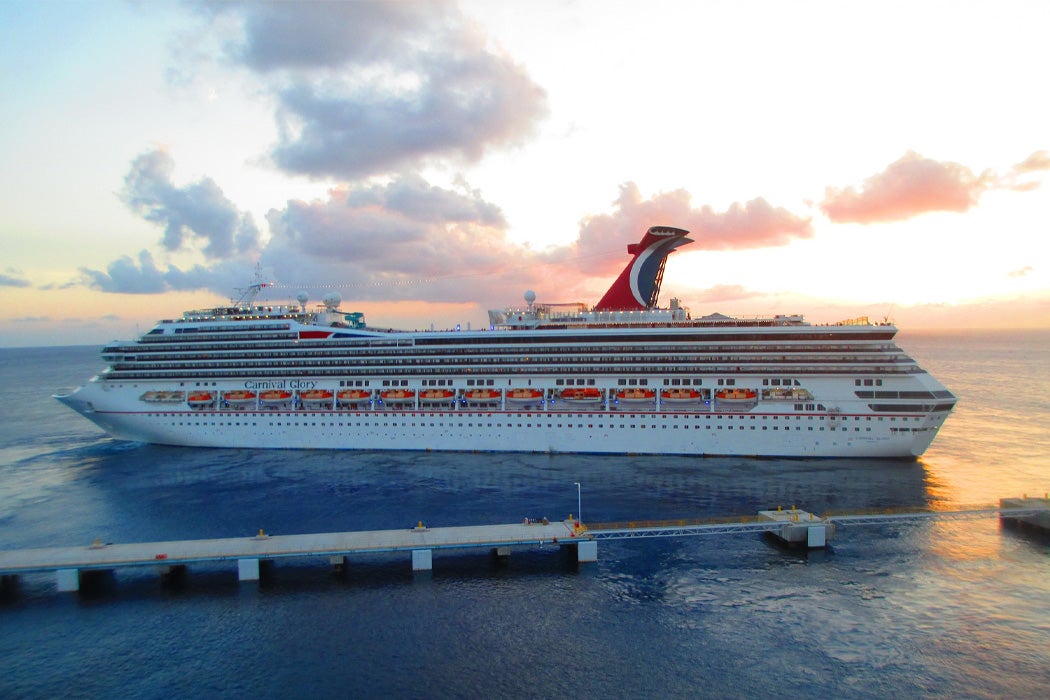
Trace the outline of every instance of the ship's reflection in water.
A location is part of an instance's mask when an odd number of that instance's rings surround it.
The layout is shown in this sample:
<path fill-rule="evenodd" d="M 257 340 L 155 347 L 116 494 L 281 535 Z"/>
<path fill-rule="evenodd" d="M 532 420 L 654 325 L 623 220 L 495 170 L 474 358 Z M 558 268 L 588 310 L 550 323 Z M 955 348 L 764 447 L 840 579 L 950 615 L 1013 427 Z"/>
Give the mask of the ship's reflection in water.
<path fill-rule="evenodd" d="M 147 539 L 142 526 L 162 538 L 231 536 L 263 527 L 275 533 L 397 528 L 424 520 L 435 526 L 514 522 L 524 517 L 560 519 L 578 511 L 576 481 L 581 484 L 580 502 L 586 522 L 738 516 L 751 516 L 761 509 L 796 506 L 816 513 L 932 506 L 926 467 L 922 462 L 882 460 L 820 460 L 474 453 L 360 452 L 175 448 L 108 441 L 67 457 L 79 464 L 77 480 L 65 497 L 108 507 L 99 509 L 100 527 L 118 531 L 120 540 Z M 137 522 L 137 532 L 124 531 L 124 522 Z M 184 518 L 187 507 L 198 515 L 193 519 Z"/>

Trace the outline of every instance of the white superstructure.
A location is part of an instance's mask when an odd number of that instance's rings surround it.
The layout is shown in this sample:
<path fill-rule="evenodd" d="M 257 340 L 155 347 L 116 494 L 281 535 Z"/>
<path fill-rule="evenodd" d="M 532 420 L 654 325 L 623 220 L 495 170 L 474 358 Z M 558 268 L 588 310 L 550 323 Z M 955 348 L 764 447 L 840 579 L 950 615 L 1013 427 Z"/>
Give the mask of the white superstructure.
<path fill-rule="evenodd" d="M 102 352 L 110 367 L 71 394 L 57 397 L 117 438 L 173 445 L 223 447 L 512 451 L 909 458 L 924 453 L 956 402 L 953 395 L 894 344 L 895 326 L 858 320 L 836 325 L 808 325 L 799 315 L 743 320 L 716 314 L 695 319 L 673 299 L 670 308 L 655 307 L 665 255 L 688 240 L 682 230 L 655 226 L 630 251 L 636 255 L 604 299 L 592 309 L 582 304 L 538 305 L 530 292 L 523 307 L 490 312 L 489 330 L 409 332 L 367 328 L 360 314 L 340 312 L 338 296 L 329 295 L 322 307 L 255 305 L 252 292 L 235 304 L 163 321 L 137 340 L 110 344 Z"/>

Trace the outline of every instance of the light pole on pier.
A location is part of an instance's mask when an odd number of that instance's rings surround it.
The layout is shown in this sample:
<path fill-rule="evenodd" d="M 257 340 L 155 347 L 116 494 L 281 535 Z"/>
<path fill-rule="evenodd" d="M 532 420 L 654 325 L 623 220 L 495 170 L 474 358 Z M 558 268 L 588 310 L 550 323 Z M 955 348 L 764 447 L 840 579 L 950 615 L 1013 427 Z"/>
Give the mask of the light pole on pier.
<path fill-rule="evenodd" d="M 582 524 L 582 516 L 581 512 L 582 508 L 581 501 L 581 484 L 578 482 L 573 482 L 577 489 L 578 501 L 577 518 Z"/>

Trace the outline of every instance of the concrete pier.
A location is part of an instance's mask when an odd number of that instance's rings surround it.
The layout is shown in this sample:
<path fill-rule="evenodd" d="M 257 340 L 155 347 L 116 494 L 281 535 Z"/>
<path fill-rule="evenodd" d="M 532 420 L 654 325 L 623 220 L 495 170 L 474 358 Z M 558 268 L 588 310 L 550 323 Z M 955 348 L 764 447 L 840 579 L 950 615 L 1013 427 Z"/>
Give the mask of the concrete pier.
<path fill-rule="evenodd" d="M 825 548 L 828 540 L 834 533 L 834 525 L 811 513 L 793 507 L 787 511 L 780 509 L 759 511 L 759 518 L 776 523 L 780 526 L 766 530 L 769 534 L 785 545 L 795 547 L 804 546 L 808 549 Z"/>
<path fill-rule="evenodd" d="M 258 558 L 243 558 L 237 560 L 238 566 L 238 580 L 243 581 L 257 581 L 260 577 L 260 563 Z"/>
<path fill-rule="evenodd" d="M 576 544 L 577 552 L 577 561 L 581 563 L 597 562 L 597 541 L 593 540 L 581 540 Z"/>
<path fill-rule="evenodd" d="M 1023 496 L 1019 498 L 1006 498 L 1000 499 L 1000 519 L 1005 524 L 1029 528 L 1043 532 L 1050 533 L 1050 495 L 1045 494 L 1042 498 Z"/>
<path fill-rule="evenodd" d="M 80 574 L 79 569 L 59 569 L 55 572 L 56 576 L 57 590 L 61 592 L 71 592 L 79 590 L 80 586 Z"/>
<path fill-rule="evenodd" d="M 436 528 L 425 527 L 421 521 L 416 527 L 394 530 L 274 536 L 260 532 L 254 537 L 124 544 L 102 544 L 97 540 L 89 546 L 18 550 L 0 552 L 0 574 L 10 587 L 19 575 L 32 572 L 54 572 L 57 588 L 61 591 L 79 591 L 85 575 L 95 571 L 144 566 L 158 568 L 162 576 L 174 568 L 202 562 L 236 561 L 239 581 L 259 581 L 261 567 L 273 560 L 282 558 L 322 556 L 337 566 L 345 566 L 347 555 L 384 552 L 410 551 L 413 571 L 428 571 L 433 568 L 433 550 L 486 548 L 509 553 L 511 547 L 549 545 L 577 537 L 578 524 L 569 520 L 558 522 L 533 522 L 527 520 L 518 524 Z"/>
<path fill-rule="evenodd" d="M 428 549 L 422 550 L 412 550 L 412 571 L 429 571 L 433 569 L 432 560 L 432 550 Z"/>
<path fill-rule="evenodd" d="M 486 548 L 505 564 L 513 547 L 554 545 L 574 548 L 578 563 L 597 562 L 598 540 L 754 533 L 767 533 L 788 546 L 823 549 L 835 534 L 836 524 L 874 524 L 911 519 L 999 516 L 1003 522 L 1050 532 L 1050 498 L 1001 498 L 999 508 L 990 505 L 970 510 L 901 512 L 820 517 L 796 508 L 759 511 L 757 518 L 715 520 L 636 521 L 585 525 L 572 518 L 556 522 L 525 520 L 517 524 L 430 528 L 420 522 L 414 527 L 392 530 L 273 536 L 262 532 L 252 537 L 125 544 L 103 544 L 98 540 L 88 546 L 0 551 L 0 582 L 4 591 L 16 590 L 20 575 L 33 572 L 53 572 L 58 591 L 78 591 L 84 586 L 104 583 L 116 568 L 149 566 L 158 570 L 162 579 L 184 575 L 188 564 L 236 560 L 239 581 L 256 581 L 275 560 L 285 558 L 326 557 L 333 568 L 346 570 L 350 555 L 386 552 L 409 552 L 413 572 L 432 571 L 434 550 Z"/>

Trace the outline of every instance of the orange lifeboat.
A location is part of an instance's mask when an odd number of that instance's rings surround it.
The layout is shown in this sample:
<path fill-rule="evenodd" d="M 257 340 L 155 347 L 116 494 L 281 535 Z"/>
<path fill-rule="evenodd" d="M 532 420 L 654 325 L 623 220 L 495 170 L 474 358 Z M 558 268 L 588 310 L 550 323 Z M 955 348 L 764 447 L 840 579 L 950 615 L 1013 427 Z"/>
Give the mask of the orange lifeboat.
<path fill-rule="evenodd" d="M 359 389 L 350 389 L 337 392 L 337 398 L 340 405 L 348 405 L 361 403 L 369 401 L 371 397 L 371 391 Z"/>
<path fill-rule="evenodd" d="M 225 391 L 222 396 L 224 402 L 232 408 L 242 409 L 254 404 L 257 396 L 255 392 L 244 390 Z"/>
<path fill-rule="evenodd" d="M 292 393 L 285 390 L 268 390 L 260 392 L 259 397 L 261 403 L 271 405 L 284 403 L 290 401 L 292 397 Z"/>
<path fill-rule="evenodd" d="M 312 389 L 300 391 L 300 398 L 305 408 L 311 409 L 326 408 L 331 408 L 332 402 L 334 395 L 332 391 L 324 389 Z"/>
<path fill-rule="evenodd" d="M 672 389 L 661 392 L 661 397 L 664 402 L 675 404 L 676 403 L 694 403 L 700 400 L 701 396 L 700 392 L 694 389 Z"/>
<path fill-rule="evenodd" d="M 455 395 L 454 391 L 446 389 L 429 389 L 422 391 L 419 395 L 420 402 L 431 403 L 450 401 Z"/>
<path fill-rule="evenodd" d="M 187 402 L 190 407 L 196 409 L 201 409 L 213 406 L 215 401 L 215 395 L 210 392 L 191 392 L 187 398 Z"/>
<path fill-rule="evenodd" d="M 508 402 L 517 403 L 530 403 L 535 402 L 541 399 L 543 395 L 542 391 L 538 389 L 524 388 L 510 390 L 507 394 L 506 398 Z"/>
<path fill-rule="evenodd" d="M 757 401 L 757 394 L 754 390 L 748 389 L 729 389 L 720 391 L 715 394 L 716 399 L 723 402 L 734 403 L 743 403 Z"/>
<path fill-rule="evenodd" d="M 615 395 L 620 402 L 628 403 L 633 402 L 651 402 L 655 397 L 655 391 L 650 389 L 628 389 L 619 391 Z"/>
<path fill-rule="evenodd" d="M 501 398 L 501 391 L 492 389 L 473 389 L 465 392 L 464 395 L 465 400 L 469 402 L 488 403 L 498 402 Z"/>
<path fill-rule="evenodd" d="M 560 395 L 562 399 L 568 402 L 581 403 L 593 403 L 602 401 L 602 395 L 599 389 L 592 387 L 575 387 L 562 390 Z"/>
<path fill-rule="evenodd" d="M 380 396 L 383 401 L 387 403 L 413 403 L 415 399 L 415 391 L 406 389 L 396 389 L 381 392 Z"/>

